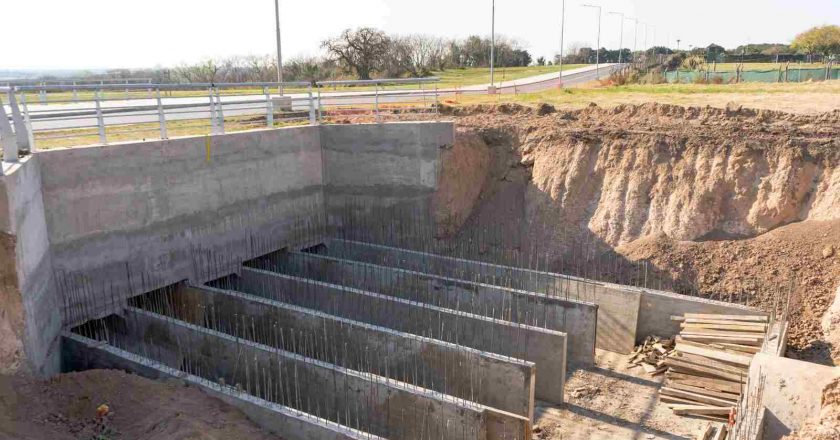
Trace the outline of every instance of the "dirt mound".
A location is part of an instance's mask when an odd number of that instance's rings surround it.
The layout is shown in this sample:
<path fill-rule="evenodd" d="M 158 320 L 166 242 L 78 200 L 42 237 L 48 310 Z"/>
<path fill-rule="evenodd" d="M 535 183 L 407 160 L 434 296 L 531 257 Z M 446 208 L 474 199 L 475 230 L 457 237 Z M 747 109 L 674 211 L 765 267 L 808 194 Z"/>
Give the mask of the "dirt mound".
<path fill-rule="evenodd" d="M 80 373 L 65 374 L 45 381 L 0 375 L 0 438 L 50 440 L 99 438 L 106 439 L 152 439 L 156 440 L 195 439 L 254 439 L 261 440 L 278 439 L 261 430 L 236 409 L 191 387 L 186 387 L 178 381 L 158 382 L 117 371 L 93 370 Z M 97 408 L 103 404 L 108 405 L 110 413 L 97 423 Z"/>
<path fill-rule="evenodd" d="M 585 258 L 609 254 L 612 260 L 650 260 L 659 272 L 684 278 L 707 295 L 721 297 L 736 285 L 768 308 L 773 300 L 763 288 L 794 277 L 801 282 L 792 336 L 791 347 L 812 354 L 827 350 L 814 341 L 822 338 L 819 324 L 839 277 L 833 259 L 821 259 L 822 243 L 840 248 L 840 242 L 832 231 L 824 240 L 818 237 L 827 223 L 840 217 L 840 112 L 806 116 L 732 106 L 722 109 L 653 104 L 619 106 L 607 109 L 592 105 L 581 110 L 548 112 L 528 107 L 510 104 L 443 109 L 455 117 L 459 132 L 470 133 L 470 161 L 482 168 L 456 179 L 442 180 L 442 190 L 462 201 L 451 211 L 457 219 L 466 218 L 463 231 L 479 229 L 492 231 L 503 246 L 546 256 L 545 267 L 565 271 L 568 262 L 603 275 L 604 267 Z M 797 242 L 795 234 L 778 236 L 778 243 L 752 238 L 798 222 L 806 222 L 796 231 L 814 238 L 807 242 Z M 477 135 L 490 153 L 486 169 L 476 142 Z M 683 247 L 684 240 L 698 242 Z M 752 285 L 758 281 L 772 284 Z"/>
<path fill-rule="evenodd" d="M 827 385 L 823 392 L 821 404 L 821 411 L 818 420 L 808 423 L 799 431 L 789 436 L 785 437 L 785 440 L 835 440 L 840 438 L 840 377 Z"/>
<path fill-rule="evenodd" d="M 754 238 L 739 240 L 725 240 L 694 242 L 673 240 L 663 235 L 643 238 L 617 248 L 617 252 L 633 260 L 647 260 L 676 277 L 690 276 L 701 291 L 722 293 L 739 292 L 747 288 L 759 304 L 773 305 L 772 290 L 765 287 L 775 285 L 783 288 L 793 282 L 798 283 L 792 291 L 797 294 L 791 298 L 791 310 L 789 343 L 793 349 L 788 355 L 822 363 L 831 363 L 831 359 L 840 357 L 839 347 L 833 347 L 825 343 L 821 322 L 834 297 L 834 291 L 840 279 L 840 237 L 840 220 L 825 221 L 805 221 L 784 226 Z"/>

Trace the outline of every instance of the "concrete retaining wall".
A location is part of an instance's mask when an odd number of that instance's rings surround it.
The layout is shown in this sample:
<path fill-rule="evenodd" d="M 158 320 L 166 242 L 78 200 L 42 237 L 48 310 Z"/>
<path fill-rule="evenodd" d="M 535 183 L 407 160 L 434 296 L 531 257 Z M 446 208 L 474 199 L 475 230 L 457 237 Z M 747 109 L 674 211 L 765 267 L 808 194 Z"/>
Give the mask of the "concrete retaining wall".
<path fill-rule="evenodd" d="M 431 197 L 437 185 L 438 161 L 441 148 L 454 145 L 454 125 L 450 123 L 417 123 L 330 125 L 321 126 L 324 167 L 324 178 L 327 212 L 336 221 L 344 220 L 346 216 L 344 210 L 350 201 L 356 204 L 370 208 L 400 205 L 405 209 L 428 210 Z"/>
<path fill-rule="evenodd" d="M 330 256 L 424 272 L 464 280 L 535 292 L 546 295 L 593 303 L 598 306 L 596 348 L 623 353 L 630 353 L 635 345 L 640 296 L 638 292 L 617 289 L 601 283 L 539 271 L 492 264 L 384 246 L 345 240 L 330 240 L 321 253 Z"/>
<path fill-rule="evenodd" d="M 258 425 L 274 434 L 290 440 L 385 440 L 371 434 L 351 429 L 297 410 L 260 399 L 230 387 L 225 387 L 218 384 L 158 363 L 132 353 L 67 332 L 63 335 L 63 352 L 65 371 L 82 371 L 90 369 L 117 369 L 131 372 L 151 379 L 178 379 L 228 403 L 239 409 Z"/>
<path fill-rule="evenodd" d="M 41 183 L 40 157 L 27 156 L 14 165 L 2 162 L 3 174 L 0 178 L 0 254 L 0 346 L 0 374 L 27 373 L 47 377 L 60 371 L 59 333 L 61 328 L 60 306 L 62 301 L 56 292 Z"/>
<path fill-rule="evenodd" d="M 445 342 L 338 317 L 320 312 L 250 295 L 210 288 L 190 288 L 181 291 L 178 299 L 205 312 L 200 316 L 194 316 L 196 323 L 207 321 L 215 324 L 215 329 L 223 331 L 239 316 L 254 317 L 253 326 L 258 329 L 282 327 L 285 338 L 277 338 L 275 333 L 253 335 L 246 329 L 238 336 L 286 350 L 295 350 L 290 333 L 299 331 L 298 335 L 318 335 L 313 341 L 318 346 L 308 351 L 317 358 L 343 367 L 384 376 L 526 417 L 533 419 L 535 367 L 533 363 L 501 356 Z M 361 357 L 336 356 L 337 352 L 369 353 L 373 356 Z M 177 303 L 173 309 L 179 310 Z"/>
<path fill-rule="evenodd" d="M 641 342 L 647 336 L 654 335 L 669 337 L 676 335 L 680 332 L 680 323 L 669 318 L 672 316 L 680 316 L 686 313 L 719 314 L 730 315 L 755 315 L 766 316 L 766 314 L 756 309 L 744 306 L 694 297 L 668 292 L 637 289 L 641 296 L 638 324 L 636 331 L 637 342 Z"/>
<path fill-rule="evenodd" d="M 585 367 L 594 363 L 597 316 L 597 305 L 524 291 L 407 270 L 308 253 L 290 252 L 276 255 L 253 264 L 273 271 L 361 289 L 469 313 L 497 318 L 512 322 L 561 331 L 567 334 L 569 365 Z"/>
<path fill-rule="evenodd" d="M 241 262 L 286 247 L 319 244 L 323 235 L 318 227 L 326 216 L 325 196 L 335 200 L 368 194 L 377 200 L 377 207 L 404 202 L 423 207 L 436 184 L 437 149 L 455 142 L 452 123 L 411 123 L 290 127 L 203 137 L 193 137 L 40 151 L 12 166 L 4 165 L 4 176 L 0 177 L 0 217 L 7 261 L 16 261 L 0 272 L 8 287 L 1 298 L 7 312 L 0 320 L 0 369 L 6 372 L 24 371 L 56 373 L 59 362 L 58 349 L 61 320 L 66 326 L 107 315 L 121 306 L 122 299 L 188 279 L 197 283 L 236 272 Z"/>
<path fill-rule="evenodd" d="M 482 406 L 401 382 L 344 368 L 218 332 L 146 312 L 128 312 L 126 319 L 131 341 L 138 341 L 150 334 L 155 335 L 153 343 L 159 350 L 151 349 L 150 353 L 171 352 L 162 356 L 179 358 L 174 365 L 189 365 L 208 378 L 224 378 L 227 384 L 241 384 L 250 395 L 261 396 L 265 394 L 265 377 L 283 378 L 288 400 L 297 401 L 298 409 L 311 414 L 318 413 L 331 420 L 338 421 L 351 414 L 365 425 L 364 430 L 373 434 L 395 439 L 413 440 L 427 435 L 433 438 L 456 438 L 464 434 L 468 438 L 487 438 Z M 519 420 L 515 416 L 507 420 L 512 431 Z M 255 379 L 257 373 L 262 372 L 263 380 Z"/>
<path fill-rule="evenodd" d="M 244 292 L 323 311 L 328 313 L 401 331 L 456 343 L 476 349 L 534 362 L 538 373 L 536 379 L 536 397 L 554 403 L 562 403 L 565 380 L 567 343 L 565 333 L 508 322 L 345 287 L 253 269 L 245 268 L 232 287 Z"/>
<path fill-rule="evenodd" d="M 90 315 L 108 314 L 110 298 L 140 293 L 187 279 L 199 282 L 227 274 L 242 261 L 300 240 L 293 227 L 297 219 L 322 216 L 323 205 L 321 147 L 318 127 L 295 127 L 287 129 L 255 131 L 208 137 L 193 137 L 159 141 L 38 152 L 41 161 L 44 202 L 55 270 L 61 275 L 60 285 L 71 309 L 70 322 L 77 322 Z M 195 264 L 204 252 L 209 256 L 207 264 Z"/>

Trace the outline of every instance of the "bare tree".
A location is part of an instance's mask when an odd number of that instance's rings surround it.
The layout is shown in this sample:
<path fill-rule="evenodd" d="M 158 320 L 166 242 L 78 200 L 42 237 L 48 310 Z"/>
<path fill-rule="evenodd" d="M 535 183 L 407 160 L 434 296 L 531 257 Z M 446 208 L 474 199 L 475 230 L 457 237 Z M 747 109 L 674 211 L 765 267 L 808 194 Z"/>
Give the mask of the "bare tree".
<path fill-rule="evenodd" d="M 390 47 L 390 38 L 383 32 L 372 28 L 365 27 L 354 30 L 348 28 L 339 37 L 323 41 L 322 46 L 334 60 L 338 61 L 348 72 L 355 72 L 360 79 L 370 79 L 372 73 L 379 70 L 383 64 Z"/>

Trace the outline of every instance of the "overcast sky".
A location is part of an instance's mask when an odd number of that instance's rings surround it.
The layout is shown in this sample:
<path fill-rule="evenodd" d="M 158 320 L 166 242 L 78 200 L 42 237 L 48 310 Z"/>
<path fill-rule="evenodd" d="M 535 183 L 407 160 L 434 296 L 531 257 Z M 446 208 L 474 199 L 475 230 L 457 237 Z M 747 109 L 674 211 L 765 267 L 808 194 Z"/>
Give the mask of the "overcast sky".
<path fill-rule="evenodd" d="M 228 55 L 269 54 L 274 52 L 274 0 L 3 0 L 1 8 L 3 45 L 0 51 L 0 69 L 59 69 L 168 66 Z M 789 42 L 798 32 L 815 25 L 840 24 L 840 0 L 585 0 L 603 6 L 601 47 L 618 48 L 621 20 L 607 11 L 621 12 L 655 26 L 656 43 L 663 46 L 669 38 L 671 47 L 681 38 L 681 48 L 717 43 L 729 48 L 748 42 Z M 320 54 L 320 42 L 348 27 L 373 26 L 391 33 L 421 33 L 452 37 L 465 37 L 471 34 L 490 35 L 490 0 L 280 0 L 284 57 Z M 551 56 L 559 51 L 561 0 L 496 0 L 498 33 L 521 41 L 534 56 Z M 566 43 L 580 42 L 595 46 L 597 11 L 581 7 L 582 0 L 566 0 Z M 633 47 L 634 23 L 626 20 L 624 28 L 624 47 Z M 644 45 L 645 29 L 640 24 L 638 34 L 639 48 Z M 655 32 L 649 27 L 648 43 L 652 42 Z"/>

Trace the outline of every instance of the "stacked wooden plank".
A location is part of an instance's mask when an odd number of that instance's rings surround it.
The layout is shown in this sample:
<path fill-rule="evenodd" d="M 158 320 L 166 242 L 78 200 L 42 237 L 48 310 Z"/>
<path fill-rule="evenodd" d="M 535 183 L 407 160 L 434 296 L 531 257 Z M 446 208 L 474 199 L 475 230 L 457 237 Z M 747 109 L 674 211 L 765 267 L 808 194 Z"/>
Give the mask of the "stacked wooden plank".
<path fill-rule="evenodd" d="M 687 314 L 672 319 L 681 322 L 681 331 L 675 341 L 675 348 L 661 362 L 667 367 L 666 378 L 660 391 L 660 400 L 665 403 L 677 414 L 695 416 L 726 421 L 739 400 L 747 379 L 749 366 L 753 356 L 760 350 L 767 333 L 768 321 L 766 317 L 752 316 L 697 314 Z"/>
<path fill-rule="evenodd" d="M 638 346 L 631 355 L 629 361 L 631 368 L 635 366 L 639 366 L 643 368 L 648 375 L 655 376 L 660 375 L 666 371 L 667 367 L 664 362 L 665 357 L 674 350 L 674 340 L 655 336 L 648 336 L 642 345 Z"/>

